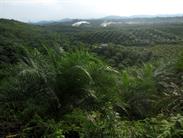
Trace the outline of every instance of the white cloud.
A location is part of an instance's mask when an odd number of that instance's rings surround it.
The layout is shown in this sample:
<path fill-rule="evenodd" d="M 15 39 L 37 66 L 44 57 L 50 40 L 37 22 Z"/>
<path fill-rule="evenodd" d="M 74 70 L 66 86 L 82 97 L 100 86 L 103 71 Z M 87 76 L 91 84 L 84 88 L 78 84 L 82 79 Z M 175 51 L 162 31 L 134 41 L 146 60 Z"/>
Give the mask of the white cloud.
<path fill-rule="evenodd" d="M 77 1 L 78 0 L 0 0 L 0 4 L 4 3 L 5 4 L 54 4 L 65 3 L 69 3 Z"/>
<path fill-rule="evenodd" d="M 58 0 L 0 0 L 1 3 L 12 4 L 35 4 L 44 3 L 47 4 L 54 3 Z"/>

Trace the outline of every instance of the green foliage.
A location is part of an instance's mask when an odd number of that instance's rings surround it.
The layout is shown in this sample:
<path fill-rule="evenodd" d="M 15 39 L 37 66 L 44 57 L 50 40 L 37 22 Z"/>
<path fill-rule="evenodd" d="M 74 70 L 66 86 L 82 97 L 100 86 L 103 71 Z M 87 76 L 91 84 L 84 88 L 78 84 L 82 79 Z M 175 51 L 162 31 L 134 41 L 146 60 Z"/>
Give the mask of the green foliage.
<path fill-rule="evenodd" d="M 20 135 L 20 137 L 42 137 L 42 136 L 46 137 L 50 138 L 48 137 L 61 138 L 65 138 L 63 132 L 62 128 L 62 124 L 61 123 L 57 123 L 53 120 L 50 120 L 46 121 L 41 118 L 39 117 L 41 116 L 35 115 L 31 121 L 27 124 L 26 123 L 25 129 L 24 127 L 18 135 Z"/>
<path fill-rule="evenodd" d="M 84 112 L 78 109 L 74 110 L 71 114 L 65 115 L 64 118 L 63 127 L 65 131 L 66 129 L 66 133 L 69 133 L 70 131 L 77 132 L 80 134 L 80 137 L 85 138 L 92 138 L 99 137 L 97 138 L 108 137 L 119 137 L 118 133 L 120 133 L 117 131 L 120 131 L 118 127 L 119 127 L 119 118 L 118 114 L 113 111 L 111 106 L 109 102 L 108 104 L 109 105 L 104 108 L 102 113 L 97 111 L 88 112 Z"/>
<path fill-rule="evenodd" d="M 105 105 L 105 102 L 115 100 L 114 96 L 117 92 L 115 93 L 116 86 L 115 79 L 117 75 L 116 71 L 111 69 L 99 60 L 94 57 L 88 53 L 84 51 L 79 51 L 72 53 L 60 53 L 57 51 L 51 49 L 47 49 L 47 54 L 42 54 L 36 49 L 27 51 L 27 56 L 18 65 L 13 67 L 14 69 L 10 72 L 12 77 L 6 79 L 2 85 L 1 90 L 1 102 L 6 104 L 1 107 L 7 110 L 13 110 L 17 113 L 21 112 L 22 115 L 25 114 L 30 117 L 36 113 L 40 115 L 46 115 L 47 112 L 52 112 L 50 115 L 52 114 L 57 116 L 71 110 L 76 106 L 83 105 L 81 104 L 90 99 L 94 102 L 87 105 L 89 106 L 93 103 L 99 106 L 99 103 Z"/>
<path fill-rule="evenodd" d="M 59 29 L 55 25 L 51 26 L 43 26 L 29 25 L 15 21 L 3 20 L 0 20 L 0 52 L 0 137 L 47 137 L 68 138 L 72 137 L 91 138 L 159 138 L 179 138 L 183 137 L 183 105 L 183 82 L 182 65 L 183 61 L 181 41 L 181 25 L 176 24 L 172 26 L 168 24 L 151 26 L 150 25 L 136 26 L 126 26 L 127 28 L 91 28 L 73 28 L 66 26 Z M 125 47 L 120 45 L 106 44 L 111 42 L 126 45 L 146 45 L 163 44 L 149 47 Z M 88 45 L 90 44 L 97 43 L 97 45 Z M 67 40 L 73 40 L 72 42 Z M 178 45 L 173 43 L 179 43 Z"/>
<path fill-rule="evenodd" d="M 137 65 L 141 65 L 146 62 L 152 61 L 152 60 L 157 58 L 153 53 L 148 51 L 144 49 L 143 49 L 139 51 L 132 48 L 128 48 L 116 45 L 111 45 L 111 44 L 108 46 L 98 46 L 93 48 L 93 52 L 97 53 L 99 55 L 104 57 L 108 62 L 110 64 L 114 67 L 119 67 L 117 68 L 123 69 L 123 68 Z"/>
<path fill-rule="evenodd" d="M 148 116 L 153 114 L 155 109 L 155 104 L 158 100 L 158 98 L 156 96 L 156 89 L 155 85 L 156 85 L 155 81 L 154 70 L 151 64 L 148 64 L 143 66 L 143 68 L 139 70 L 132 71 L 131 75 L 125 71 L 123 72 L 122 77 L 122 90 L 121 97 L 125 103 L 127 103 L 128 116 L 131 118 L 136 119 L 148 117 Z"/>
<path fill-rule="evenodd" d="M 120 131 L 121 129 L 120 133 L 119 131 L 120 137 L 131 138 L 140 138 L 138 137 L 144 138 L 148 138 L 146 137 L 153 138 L 155 137 L 160 138 L 174 138 L 178 137 L 178 138 L 182 137 L 183 133 L 182 132 L 182 116 L 178 114 L 178 115 L 173 117 L 167 118 L 162 116 L 158 116 L 155 118 L 150 118 L 142 120 L 136 121 L 122 121 L 120 125 Z"/>
<path fill-rule="evenodd" d="M 174 33 L 171 32 L 172 26 L 168 25 L 163 26 L 159 24 L 160 25 L 155 26 L 149 25 L 143 25 L 140 24 L 136 25 L 123 25 L 120 27 L 116 27 L 98 28 L 96 29 L 94 28 L 79 30 L 76 34 L 73 28 L 74 38 L 85 43 L 93 44 L 110 43 L 119 44 L 127 46 L 144 46 L 158 44 L 166 43 L 169 44 L 180 43 L 182 34 L 181 35 L 173 32 Z M 179 26 L 175 24 L 174 24 L 173 28 L 175 29 L 179 28 Z"/>
<path fill-rule="evenodd" d="M 178 96 L 171 92 L 165 93 L 164 83 L 166 83 L 164 73 L 173 72 L 174 68 L 161 72 L 163 68 L 150 64 L 145 64 L 140 68 L 133 68 L 119 72 L 110 67 L 94 56 L 86 51 L 82 50 L 71 52 L 64 52 L 58 48 L 52 49 L 44 47 L 41 52 L 36 49 L 24 49 L 25 57 L 21 59 L 17 65 L 9 66 L 7 72 L 9 73 L 1 83 L 0 101 L 2 104 L 0 117 L 10 122 L 19 121 L 24 124 L 24 128 L 21 128 L 18 133 L 25 137 L 32 136 L 38 137 L 43 135 L 48 136 L 60 137 L 73 135 L 83 137 L 160 137 L 172 135 L 181 136 L 181 131 L 176 127 L 172 126 L 171 119 L 163 119 L 155 118 L 155 122 L 151 119 L 147 119 L 162 113 L 181 113 L 181 106 L 182 100 L 180 91 Z M 164 106 L 166 102 L 169 102 L 167 108 Z M 50 121 L 50 117 L 58 121 Z M 175 109 L 170 112 L 170 108 Z M 145 119 L 142 121 L 137 121 L 140 119 Z M 170 79 L 174 76 L 169 75 Z M 158 130 L 161 125 L 162 129 Z M 158 88 L 162 85 L 162 89 Z"/>
<path fill-rule="evenodd" d="M 183 52 L 182 52 L 178 59 L 176 63 L 176 69 L 179 71 L 183 71 Z"/>

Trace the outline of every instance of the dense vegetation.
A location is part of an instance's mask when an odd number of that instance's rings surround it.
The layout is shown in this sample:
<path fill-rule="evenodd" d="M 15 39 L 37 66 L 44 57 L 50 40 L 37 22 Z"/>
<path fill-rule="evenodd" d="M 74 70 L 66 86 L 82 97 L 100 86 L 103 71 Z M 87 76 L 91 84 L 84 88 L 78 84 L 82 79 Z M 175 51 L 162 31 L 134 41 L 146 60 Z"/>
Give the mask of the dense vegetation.
<path fill-rule="evenodd" d="M 45 26 L 51 31 L 55 31 L 59 33 L 61 32 L 63 33 L 70 38 L 71 41 L 80 41 L 84 43 L 94 44 L 109 43 L 119 44 L 127 46 L 148 46 L 158 44 L 165 44 L 163 43 L 170 44 L 181 43 L 183 34 L 182 30 L 183 32 L 182 23 L 174 23 L 172 24 L 130 24 L 125 24 L 117 26 L 111 26 L 103 28 L 104 27 L 77 27 L 63 26 L 57 25 Z"/>
<path fill-rule="evenodd" d="M 127 25 L 125 29 L 113 28 L 107 28 L 104 34 L 104 29 L 98 28 L 76 28 L 65 26 L 58 28 L 54 25 L 42 26 L 26 24 L 15 21 L 11 21 L 2 19 L 0 22 L 0 101 L 0 137 L 31 137 L 86 138 L 173 138 L 179 138 L 183 137 L 183 57 L 182 34 L 177 31 L 183 29 L 179 24 L 156 24 L 156 29 L 150 25 L 146 26 L 142 25 L 139 29 L 135 29 L 134 26 Z M 147 41 L 144 43 L 138 43 Z"/>

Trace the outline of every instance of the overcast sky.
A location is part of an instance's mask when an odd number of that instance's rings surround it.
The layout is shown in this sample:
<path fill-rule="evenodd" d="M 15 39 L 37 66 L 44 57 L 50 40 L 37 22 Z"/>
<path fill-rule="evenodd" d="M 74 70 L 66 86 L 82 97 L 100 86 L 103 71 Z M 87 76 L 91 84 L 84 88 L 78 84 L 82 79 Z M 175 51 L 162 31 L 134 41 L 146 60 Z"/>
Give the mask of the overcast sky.
<path fill-rule="evenodd" d="M 28 21 L 52 20 L 58 20 L 64 18 L 97 18 L 106 16 L 111 15 L 128 16 L 135 15 L 146 15 L 169 14 L 183 14 L 183 0 L 0 0 L 0 18 L 12 18 L 18 20 L 27 22 Z"/>

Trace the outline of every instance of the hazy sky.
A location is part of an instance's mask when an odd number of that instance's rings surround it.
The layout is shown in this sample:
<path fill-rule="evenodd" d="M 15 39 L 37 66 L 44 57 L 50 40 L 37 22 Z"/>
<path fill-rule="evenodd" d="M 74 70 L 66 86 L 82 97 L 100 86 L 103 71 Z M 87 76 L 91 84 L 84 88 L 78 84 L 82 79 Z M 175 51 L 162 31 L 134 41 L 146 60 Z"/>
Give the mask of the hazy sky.
<path fill-rule="evenodd" d="M 23 21 L 28 21 L 51 20 L 58 20 L 64 18 L 96 18 L 111 15 L 127 16 L 134 15 L 146 15 L 169 14 L 174 14 L 183 13 L 183 0 L 0 0 L 0 18 L 11 18 Z"/>

